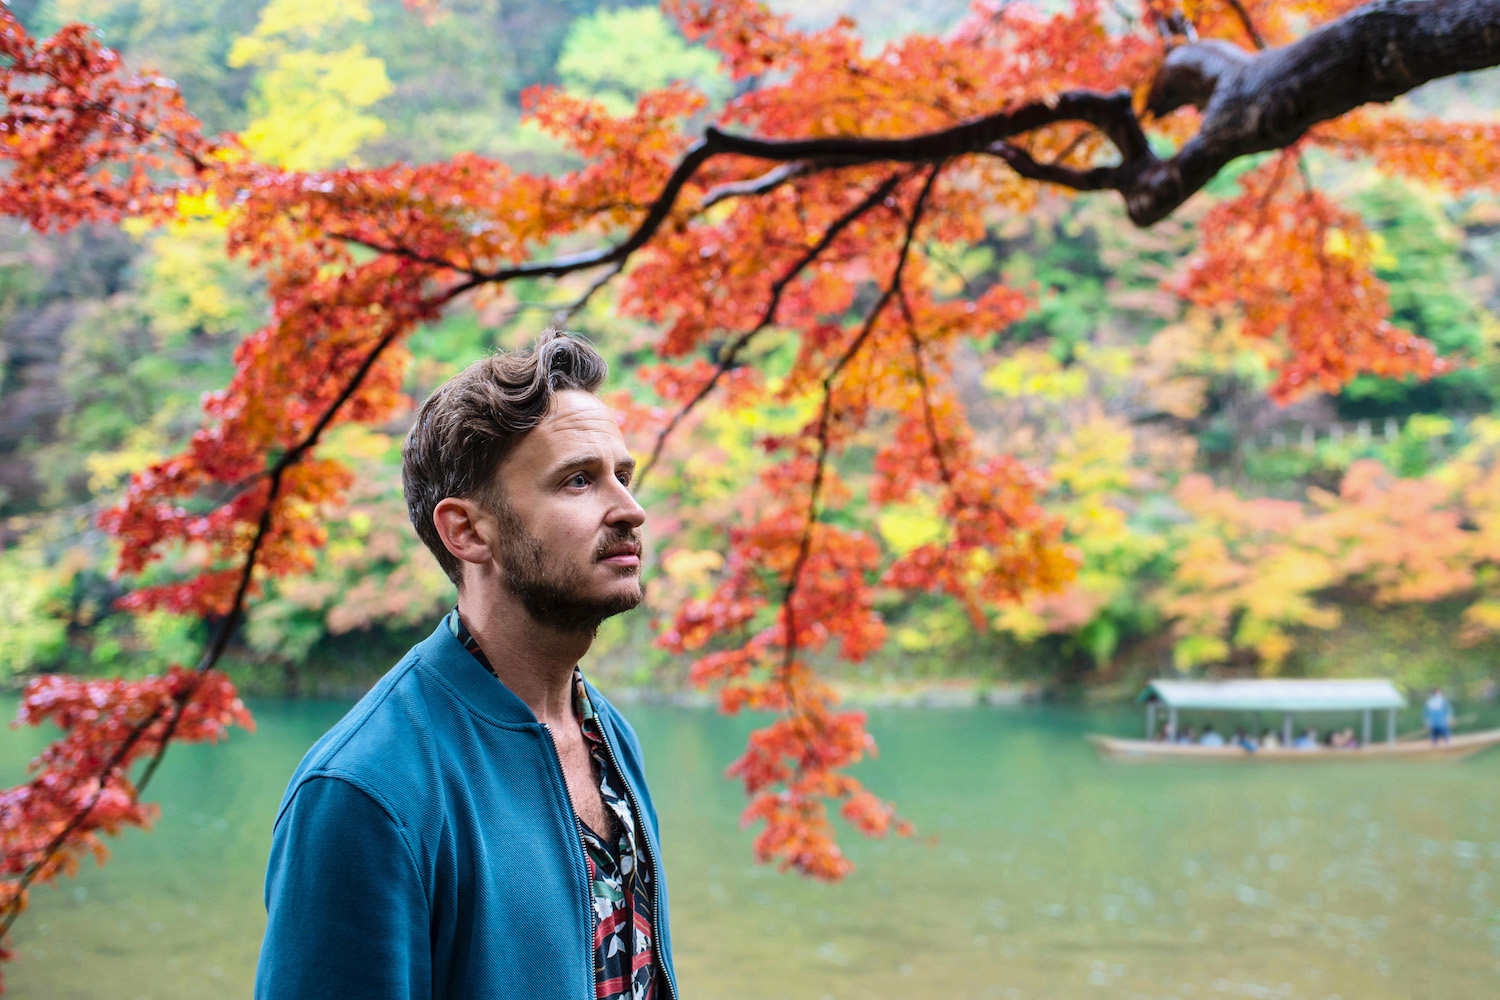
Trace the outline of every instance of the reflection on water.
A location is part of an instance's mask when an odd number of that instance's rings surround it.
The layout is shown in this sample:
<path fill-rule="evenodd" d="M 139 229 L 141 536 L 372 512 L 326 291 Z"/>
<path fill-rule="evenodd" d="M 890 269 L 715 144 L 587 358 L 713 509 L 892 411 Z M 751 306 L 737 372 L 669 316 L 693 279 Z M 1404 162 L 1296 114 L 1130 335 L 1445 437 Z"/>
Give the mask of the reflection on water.
<path fill-rule="evenodd" d="M 859 772 L 878 791 L 895 799 L 920 831 L 911 841 L 846 842 L 859 870 L 841 886 L 810 885 L 749 862 L 749 833 L 738 828 L 741 793 L 720 774 L 741 746 L 749 722 L 688 710 L 638 706 L 629 711 L 645 747 L 668 855 L 679 979 L 687 998 L 823 997 L 1012 998 L 1492 998 L 1500 973 L 1500 751 L 1458 764 L 1378 763 L 1240 767 L 1121 767 L 1097 762 L 1080 738 L 1090 728 L 1129 734 L 1140 724 L 1133 713 L 1052 709 L 908 710 L 871 713 L 884 753 Z M 12 996 L 57 998 L 248 996 L 263 923 L 261 884 L 271 821 L 287 778 L 306 747 L 344 711 L 342 705 L 268 702 L 254 705 L 260 729 L 218 748 L 174 747 L 152 790 L 164 809 L 157 833 L 126 835 L 108 866 L 38 894 L 13 936 L 20 959 L 4 970 Z M 44 735 L 27 731 L 0 741 L 0 779 L 11 784 Z"/>

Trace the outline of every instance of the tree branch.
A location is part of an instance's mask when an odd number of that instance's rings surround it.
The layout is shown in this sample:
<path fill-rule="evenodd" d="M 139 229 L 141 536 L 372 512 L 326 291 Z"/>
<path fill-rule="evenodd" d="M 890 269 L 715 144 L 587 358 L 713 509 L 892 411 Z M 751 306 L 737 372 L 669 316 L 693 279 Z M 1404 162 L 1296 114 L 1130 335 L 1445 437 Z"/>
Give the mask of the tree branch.
<path fill-rule="evenodd" d="M 626 262 L 621 260 L 595 278 L 580 296 L 572 302 L 558 308 L 553 314 L 551 321 L 553 326 L 563 327 L 584 308 L 597 292 L 623 271 Z"/>
<path fill-rule="evenodd" d="M 1111 93 L 1071 91 L 926 133 L 900 138 L 826 137 L 811 139 L 766 139 L 730 134 L 711 126 L 684 154 L 628 238 L 612 246 L 485 271 L 344 236 L 367 247 L 469 275 L 465 288 L 529 277 L 552 277 L 624 261 L 648 242 L 670 216 L 684 190 L 707 161 L 725 153 L 783 164 L 758 177 L 719 186 L 705 193 L 695 213 L 732 197 L 761 194 L 810 174 L 843 167 L 887 163 L 930 165 L 973 153 L 1001 157 L 1021 176 L 1082 191 L 1115 190 L 1123 196 L 1130 219 L 1144 228 L 1168 216 L 1235 158 L 1291 145 L 1312 126 L 1366 103 L 1390 100 L 1432 79 L 1500 64 L 1500 0 L 1378 0 L 1286 46 L 1253 54 L 1222 40 L 1193 41 L 1170 50 L 1152 85 L 1145 110 L 1159 117 L 1191 103 L 1205 113 L 1199 130 L 1171 159 L 1162 160 L 1151 149 L 1127 89 Z M 1097 127 L 1119 151 L 1119 164 L 1084 169 L 1040 162 L 1007 140 L 1064 121 Z M 1246 17 L 1246 30 L 1260 37 Z"/>
<path fill-rule="evenodd" d="M 1291 44 L 1252 55 L 1220 41 L 1183 46 L 1169 53 L 1154 83 L 1146 110 L 1161 115 L 1191 103 L 1203 110 L 1203 125 L 1171 160 L 1122 165 L 1122 190 L 1133 221 L 1146 226 L 1165 217 L 1234 158 L 1289 146 L 1314 125 L 1371 102 L 1387 102 L 1430 80 L 1500 64 L 1500 0 L 1379 0 L 1315 30 Z"/>
<path fill-rule="evenodd" d="M 1263 50 L 1267 48 L 1267 43 L 1257 28 L 1241 0 L 1226 0 L 1235 13 L 1247 35 L 1258 50 Z"/>
<path fill-rule="evenodd" d="M 918 387 L 923 409 L 924 422 L 931 444 L 931 453 L 938 466 L 940 477 L 951 492 L 954 487 L 954 480 L 943 450 L 931 397 L 930 381 L 927 375 L 922 345 L 917 333 L 915 319 L 903 289 L 899 299 L 903 316 L 906 322 L 908 340 L 913 358 L 914 374 Z"/>
<path fill-rule="evenodd" d="M 441 270 L 446 270 L 468 275 L 475 278 L 483 278 L 486 272 L 472 266 L 460 264 L 445 258 L 423 254 L 402 246 L 378 243 L 365 237 L 334 231 L 324 231 L 325 236 L 381 254 L 399 258 Z"/>
<path fill-rule="evenodd" d="M 370 350 L 337 397 L 322 414 L 310 431 L 279 458 L 268 472 L 270 480 L 266 501 L 250 546 L 244 558 L 239 581 L 229 612 L 196 666 L 194 682 L 174 697 L 170 716 L 157 743 L 157 747 L 131 792 L 137 798 L 153 777 L 177 729 L 184 712 L 200 688 L 204 674 L 218 663 L 239 623 L 262 545 L 271 531 L 273 511 L 285 472 L 315 446 L 338 412 L 360 386 L 379 358 L 405 331 L 404 325 L 394 325 Z M 110 782 L 117 777 L 123 763 L 152 726 L 162 719 L 166 706 L 159 706 L 135 724 L 100 770 L 99 783 L 89 800 L 49 842 L 17 881 L 18 890 L 0 918 L 0 936 L 9 930 L 21 912 L 26 889 L 61 850 L 92 813 Z"/>
<path fill-rule="evenodd" d="M 758 177 L 747 180 L 719 185 L 706 193 L 699 206 L 700 212 L 731 198 L 764 194 L 784 184 L 817 171 L 812 163 L 793 162 L 782 165 Z"/>
<path fill-rule="evenodd" d="M 1378 0 L 1287 45 L 1253 54 L 1223 41 L 1190 41 L 1169 52 L 1152 85 L 1145 110 L 1159 117 L 1191 103 L 1203 112 L 1199 130 L 1168 160 L 1153 154 L 1128 92 L 1067 92 L 924 134 L 895 138 L 764 139 L 730 134 L 711 127 L 683 155 L 627 239 L 595 250 L 486 270 L 338 234 L 339 238 L 467 277 L 439 295 L 446 302 L 480 285 L 608 267 L 573 308 L 580 308 L 669 220 L 683 192 L 710 158 L 728 154 L 781 164 L 756 178 L 718 186 L 702 195 L 695 213 L 734 197 L 762 194 L 816 172 L 879 163 L 909 164 L 929 171 L 911 215 L 894 273 L 855 338 L 824 379 L 818 461 L 810 493 L 807 527 L 784 594 L 788 664 L 796 648 L 792 600 L 809 553 L 827 457 L 834 382 L 870 336 L 881 313 L 898 293 L 915 232 L 942 165 L 966 154 L 999 156 L 1021 176 L 1075 189 L 1119 191 L 1133 222 L 1144 227 L 1162 220 L 1237 157 L 1291 146 L 1312 126 L 1370 102 L 1386 102 L 1432 79 L 1500 64 L 1500 0 Z M 200 676 L 218 662 L 239 622 L 285 472 L 308 452 L 404 327 L 394 326 L 374 345 L 350 380 L 311 430 L 273 465 L 265 508 L 245 560 L 231 609 L 196 668 Z M 1084 168 L 1039 162 L 1010 139 L 1064 121 L 1081 123 L 1102 131 L 1121 155 L 1118 165 Z M 775 283 L 760 325 L 740 336 L 721 359 L 714 376 L 659 437 L 654 462 L 670 429 L 717 384 L 753 336 L 773 322 L 784 290 L 852 221 L 882 202 L 910 171 L 892 175 L 841 219 Z M 52 841 L 19 880 L 23 890 L 81 826 L 131 750 L 166 709 L 160 708 L 131 731 L 111 758 L 90 801 Z M 174 698 L 173 713 L 135 791 L 149 783 L 198 684 Z M 115 121 L 146 135 L 163 133 L 112 110 Z M 197 169 L 206 168 L 198 152 L 175 142 L 176 151 Z M 1253 42 L 1264 44 L 1240 4 L 1231 0 Z M 19 913 L 19 894 L 0 921 L 1 933 Z"/>
<path fill-rule="evenodd" d="M 768 302 L 756 326 L 741 334 L 720 357 L 713 374 L 685 405 L 678 410 L 658 434 L 650 454 L 643 463 L 635 479 L 637 488 L 659 458 L 668 438 L 692 410 L 707 397 L 736 362 L 751 340 L 773 324 L 785 290 L 793 280 L 820 256 L 849 225 L 885 201 L 901 182 L 912 176 L 912 172 L 903 172 L 890 175 L 857 204 L 834 221 L 819 240 L 791 265 L 773 284 Z"/>
<path fill-rule="evenodd" d="M 886 162 L 928 164 L 975 152 L 1000 156 L 1024 176 L 1080 190 L 1117 190 L 1135 224 L 1147 227 L 1166 217 L 1235 158 L 1291 145 L 1312 126 L 1370 102 L 1386 102 L 1432 79 L 1500 64 L 1500 0 L 1378 0 L 1286 46 L 1254 54 L 1218 40 L 1192 42 L 1172 49 L 1153 83 L 1147 110 L 1159 116 L 1191 103 L 1205 111 L 1200 131 L 1166 161 L 1154 155 L 1132 106 L 1130 93 L 1069 92 L 929 133 L 894 139 L 850 138 L 771 140 L 731 135 L 713 128 L 686 153 L 648 214 L 628 240 L 614 247 L 490 272 L 490 279 L 555 274 L 619 259 L 645 244 L 664 220 L 692 174 L 711 157 L 726 153 L 785 163 L 815 162 L 825 168 Z M 1072 121 L 1091 125 L 1103 132 L 1121 153 L 1119 165 L 1082 170 L 1038 162 L 1005 140 L 1049 125 Z M 774 169 L 745 189 L 782 183 L 788 178 Z"/>
<path fill-rule="evenodd" d="M 807 516 L 799 547 L 782 598 L 785 633 L 782 669 L 789 670 L 797 649 L 793 599 L 811 549 L 812 533 L 817 520 L 822 483 L 831 446 L 830 429 L 834 383 L 868 340 L 882 312 L 898 293 L 917 229 L 936 180 L 942 170 L 942 162 L 931 168 L 914 203 L 892 277 L 871 309 L 859 332 L 823 379 L 823 400 L 817 432 L 818 450 L 809 495 Z"/>

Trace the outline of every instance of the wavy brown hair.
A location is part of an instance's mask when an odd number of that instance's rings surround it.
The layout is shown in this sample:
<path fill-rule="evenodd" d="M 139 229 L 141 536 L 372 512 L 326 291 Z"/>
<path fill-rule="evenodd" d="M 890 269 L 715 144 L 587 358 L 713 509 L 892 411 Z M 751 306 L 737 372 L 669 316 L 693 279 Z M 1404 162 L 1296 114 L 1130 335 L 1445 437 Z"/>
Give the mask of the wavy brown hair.
<path fill-rule="evenodd" d="M 447 497 L 473 500 L 490 511 L 503 506 L 503 495 L 494 473 L 511 449 L 549 413 L 556 393 L 575 389 L 595 394 L 608 377 L 608 364 L 592 346 L 576 335 L 549 328 L 533 345 L 520 351 L 498 352 L 474 362 L 435 390 L 421 406 L 402 448 L 402 479 L 409 515 L 417 532 L 453 583 L 461 583 L 461 562 L 446 549 L 433 522 L 435 505 Z"/>

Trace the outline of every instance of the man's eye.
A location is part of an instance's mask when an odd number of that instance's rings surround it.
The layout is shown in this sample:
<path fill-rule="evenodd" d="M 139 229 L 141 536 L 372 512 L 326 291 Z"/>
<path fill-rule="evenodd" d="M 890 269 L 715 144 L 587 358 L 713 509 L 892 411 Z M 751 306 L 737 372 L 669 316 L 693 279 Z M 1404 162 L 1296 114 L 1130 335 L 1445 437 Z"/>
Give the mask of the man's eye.
<path fill-rule="evenodd" d="M 582 473 L 578 473 L 568 481 L 568 485 L 580 487 L 588 485 L 588 479 L 586 475 Z"/>

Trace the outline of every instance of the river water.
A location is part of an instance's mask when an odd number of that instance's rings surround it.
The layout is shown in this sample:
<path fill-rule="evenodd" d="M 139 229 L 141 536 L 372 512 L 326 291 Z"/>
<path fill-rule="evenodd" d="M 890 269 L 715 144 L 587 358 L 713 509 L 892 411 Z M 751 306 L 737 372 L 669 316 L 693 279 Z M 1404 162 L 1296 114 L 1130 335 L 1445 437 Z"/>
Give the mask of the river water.
<path fill-rule="evenodd" d="M 1141 725 L 1133 711 L 1047 708 L 889 710 L 870 713 L 883 754 L 857 771 L 874 790 L 895 800 L 919 830 L 915 838 L 872 842 L 844 837 L 858 870 L 840 885 L 810 884 L 751 862 L 750 833 L 738 827 L 741 792 L 721 772 L 738 751 L 751 722 L 688 709 L 637 705 L 627 710 L 641 737 L 662 822 L 680 990 L 686 1000 L 769 998 L 1192 998 L 1209 997 L 1479 1000 L 1500 996 L 1500 750 L 1465 762 L 1131 767 L 1098 762 L 1081 737 L 1091 729 L 1130 735 Z M 157 831 L 119 837 L 104 868 L 86 863 L 78 878 L 39 891 L 12 935 L 18 958 L 3 970 L 11 997 L 59 1000 L 249 996 L 264 918 L 261 891 L 271 823 L 286 780 L 305 749 L 348 708 L 332 701 L 254 703 L 259 728 L 216 747 L 174 747 L 150 792 L 163 811 Z M 47 734 L 26 730 L 0 737 L 0 779 L 13 784 Z"/>

